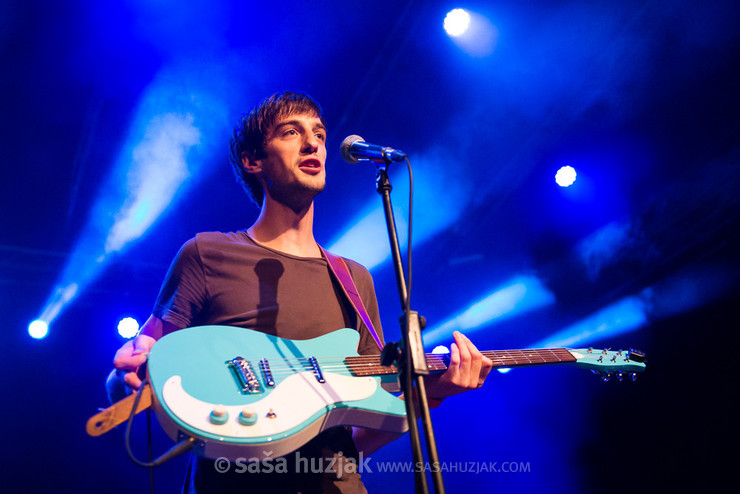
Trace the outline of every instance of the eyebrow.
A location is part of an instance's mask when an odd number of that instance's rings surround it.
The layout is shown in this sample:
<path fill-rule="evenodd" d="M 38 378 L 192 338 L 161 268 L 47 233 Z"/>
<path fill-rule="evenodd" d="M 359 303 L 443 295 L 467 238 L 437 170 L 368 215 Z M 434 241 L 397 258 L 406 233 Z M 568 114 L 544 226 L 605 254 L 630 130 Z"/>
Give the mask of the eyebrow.
<path fill-rule="evenodd" d="M 285 121 L 278 124 L 273 128 L 273 133 L 276 133 L 283 127 L 292 125 L 301 127 L 301 121 L 296 119 L 292 119 L 294 120 Z M 311 130 L 323 130 L 324 132 L 328 132 L 326 128 L 321 122 L 317 122 L 312 128 Z"/>

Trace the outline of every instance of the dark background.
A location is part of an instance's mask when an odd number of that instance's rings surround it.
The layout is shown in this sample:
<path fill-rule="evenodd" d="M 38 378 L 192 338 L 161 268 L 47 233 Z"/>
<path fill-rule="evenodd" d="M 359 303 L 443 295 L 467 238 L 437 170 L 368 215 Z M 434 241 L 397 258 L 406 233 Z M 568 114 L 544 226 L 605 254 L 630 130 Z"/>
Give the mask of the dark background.
<path fill-rule="evenodd" d="M 714 492 L 734 479 L 727 449 L 737 433 L 737 387 L 733 351 L 737 344 L 740 123 L 740 9 L 735 2 L 646 1 L 486 2 L 280 2 L 270 6 L 217 0 L 187 2 L 129 0 L 120 2 L 4 2 L 0 9 L 2 206 L 0 300 L 5 318 L 2 383 L 3 488 L 10 492 L 141 492 L 148 488 L 148 474 L 127 459 L 120 430 L 92 439 L 83 432 L 86 419 L 106 404 L 103 382 L 122 339 L 114 329 L 120 316 L 146 319 L 173 254 L 197 231 L 247 228 L 258 212 L 233 181 L 226 157 L 229 128 L 239 115 L 265 96 L 283 89 L 306 90 L 323 104 L 329 128 L 328 188 L 317 201 L 316 237 L 329 248 L 378 202 L 372 166 L 346 166 L 338 155 L 339 144 L 349 133 L 408 151 L 416 174 L 413 305 L 436 327 L 521 275 L 538 280 L 550 295 L 549 303 L 528 312 L 515 310 L 462 329 L 484 349 L 522 348 L 542 343 L 581 322 L 587 330 L 573 345 L 641 349 L 648 354 L 648 372 L 635 383 L 602 382 L 587 371 L 569 367 L 526 369 L 491 376 L 484 390 L 451 399 L 433 414 L 441 455 L 446 462 L 524 463 L 527 473 L 450 473 L 445 476 L 448 492 Z M 137 143 L 153 139 L 146 130 L 165 115 L 186 116 L 200 137 L 165 134 L 164 143 L 186 142 L 187 177 L 179 185 L 164 181 L 149 194 L 167 199 L 157 221 L 120 250 L 95 263 L 106 228 L 137 184 L 170 177 L 176 146 L 155 159 L 155 167 L 136 180 Z M 465 7 L 488 19 L 497 31 L 495 49 L 472 57 L 450 40 L 441 28 L 444 14 L 453 7 Z M 387 340 L 398 339 L 398 301 L 390 264 L 372 266 Z M 42 341 L 29 338 L 26 325 L 40 314 L 57 287 L 73 280 L 81 285 Z M 370 492 L 410 492 L 413 476 L 375 472 L 364 476 Z M 182 457 L 155 472 L 159 492 L 176 492 L 185 471 Z M 625 299 L 637 302 L 639 323 L 629 324 L 630 313 L 612 315 L 604 326 L 595 315 Z M 373 462 L 407 460 L 409 443 L 403 439 L 373 455 Z M 402 168 L 393 175 L 400 227 L 405 225 L 406 179 Z M 552 176 L 563 163 L 576 167 L 580 177 L 570 189 L 557 188 Z M 359 233 L 361 249 L 388 248 L 382 233 Z M 136 423 L 135 447 L 142 458 L 146 452 L 143 415 Z M 156 429 L 154 449 L 161 452 L 171 443 Z"/>

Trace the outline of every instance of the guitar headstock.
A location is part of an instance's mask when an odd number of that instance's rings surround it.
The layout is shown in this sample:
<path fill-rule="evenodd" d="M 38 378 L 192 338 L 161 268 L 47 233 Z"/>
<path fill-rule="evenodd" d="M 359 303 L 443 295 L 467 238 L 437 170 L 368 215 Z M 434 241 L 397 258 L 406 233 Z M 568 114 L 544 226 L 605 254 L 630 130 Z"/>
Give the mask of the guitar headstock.
<path fill-rule="evenodd" d="M 614 351 L 607 349 L 602 350 L 591 348 L 587 349 L 569 349 L 569 351 L 576 359 L 574 365 L 591 370 L 595 373 L 600 373 L 603 381 L 608 381 L 615 375 L 620 382 L 627 376 L 634 381 L 639 373 L 644 372 L 646 365 L 646 361 L 645 354 L 635 349 Z"/>

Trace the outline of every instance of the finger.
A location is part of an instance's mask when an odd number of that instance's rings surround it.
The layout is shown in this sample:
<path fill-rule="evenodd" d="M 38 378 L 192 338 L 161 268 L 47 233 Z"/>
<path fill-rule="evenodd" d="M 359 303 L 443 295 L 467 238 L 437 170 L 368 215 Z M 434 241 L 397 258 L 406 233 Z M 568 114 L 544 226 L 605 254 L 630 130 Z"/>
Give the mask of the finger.
<path fill-rule="evenodd" d="M 470 372 L 468 376 L 467 386 L 471 389 L 474 389 L 480 387 L 488 374 L 492 366 L 492 361 L 483 355 L 468 337 L 462 334 L 462 336 L 466 344 L 466 347 L 470 354 L 471 358 Z"/>
<path fill-rule="evenodd" d="M 463 335 L 466 341 L 466 347 L 470 355 L 470 363 L 469 372 L 467 376 L 466 387 L 470 389 L 474 389 L 478 387 L 482 363 L 482 355 L 467 336 Z"/>
<path fill-rule="evenodd" d="M 124 382 L 129 386 L 134 389 L 140 389 L 142 382 L 137 375 L 136 372 L 127 372 L 123 377 Z"/>
<path fill-rule="evenodd" d="M 459 373 L 459 377 L 465 382 L 458 382 L 457 384 L 465 385 L 468 381 L 471 368 L 472 360 L 467 338 L 461 333 L 456 331 L 453 335 L 460 354 Z"/>
<path fill-rule="evenodd" d="M 456 343 L 452 343 L 450 347 L 450 361 L 448 367 L 447 372 L 450 377 L 454 379 L 459 373 L 459 369 L 461 357 L 459 348 Z"/>
<path fill-rule="evenodd" d="M 118 370 L 125 370 L 132 371 L 136 369 L 145 362 L 147 358 L 145 354 L 134 354 L 134 345 L 132 341 L 128 341 L 116 352 L 113 363 L 114 367 Z"/>
<path fill-rule="evenodd" d="M 482 386 L 485 380 L 493 368 L 493 364 L 492 360 L 485 356 L 483 356 L 480 378 L 479 377 L 478 387 Z"/>
<path fill-rule="evenodd" d="M 122 370 L 133 371 L 143 364 L 147 359 L 147 354 L 131 355 L 117 355 L 115 358 L 113 363 L 114 367 L 118 370 Z"/>

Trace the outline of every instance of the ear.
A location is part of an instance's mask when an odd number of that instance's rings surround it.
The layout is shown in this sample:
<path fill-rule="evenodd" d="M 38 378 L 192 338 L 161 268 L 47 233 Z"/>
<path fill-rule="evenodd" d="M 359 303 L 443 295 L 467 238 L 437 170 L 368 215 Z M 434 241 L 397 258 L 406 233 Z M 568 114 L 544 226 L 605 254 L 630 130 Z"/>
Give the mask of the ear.
<path fill-rule="evenodd" d="M 241 156 L 241 163 L 246 172 L 253 174 L 257 174 L 262 172 L 262 160 L 255 159 L 254 157 L 245 151 Z"/>

